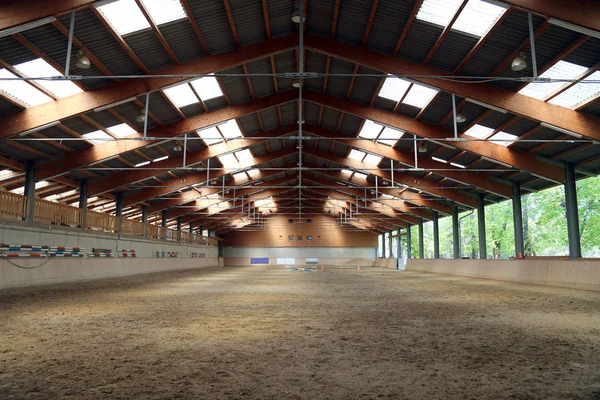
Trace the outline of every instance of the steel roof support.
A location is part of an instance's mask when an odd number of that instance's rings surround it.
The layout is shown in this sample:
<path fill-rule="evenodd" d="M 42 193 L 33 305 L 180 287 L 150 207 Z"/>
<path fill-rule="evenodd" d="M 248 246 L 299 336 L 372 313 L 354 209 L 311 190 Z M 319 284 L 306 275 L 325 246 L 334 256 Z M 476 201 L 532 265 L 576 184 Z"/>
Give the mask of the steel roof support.
<path fill-rule="evenodd" d="M 423 219 L 419 217 L 418 226 L 418 238 L 419 256 L 420 260 L 425 258 L 424 243 L 424 236 Z"/>
<path fill-rule="evenodd" d="M 479 259 L 487 259 L 487 248 L 485 224 L 485 198 L 483 193 L 479 193 L 477 197 L 477 201 L 478 203 L 477 207 L 478 225 L 479 253 Z"/>
<path fill-rule="evenodd" d="M 581 251 L 580 234 L 578 208 L 576 183 L 575 176 L 575 170 L 572 163 L 565 163 L 565 173 L 566 177 L 565 186 L 566 208 L 569 249 L 569 255 L 571 259 L 581 258 L 582 254 Z"/>
<path fill-rule="evenodd" d="M 513 213 L 514 233 L 515 241 L 515 254 L 517 258 L 524 257 L 524 246 L 523 223 L 522 207 L 521 196 L 521 189 L 520 182 L 514 181 L 513 184 L 513 195 L 512 199 Z"/>
<path fill-rule="evenodd" d="M 440 253 L 439 232 L 439 215 L 437 211 L 433 211 L 433 238 L 434 252 L 434 256 L 435 260 L 440 258 Z"/>
<path fill-rule="evenodd" d="M 460 242 L 459 223 L 458 211 L 458 207 L 454 206 L 452 210 L 452 226 L 453 248 L 453 259 L 457 259 L 461 258 Z"/>

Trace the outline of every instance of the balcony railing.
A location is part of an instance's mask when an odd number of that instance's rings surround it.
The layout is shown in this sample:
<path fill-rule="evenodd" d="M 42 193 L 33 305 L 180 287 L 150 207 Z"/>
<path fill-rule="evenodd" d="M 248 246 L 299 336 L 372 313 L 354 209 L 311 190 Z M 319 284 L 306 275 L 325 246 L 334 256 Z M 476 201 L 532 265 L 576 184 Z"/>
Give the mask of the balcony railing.
<path fill-rule="evenodd" d="M 216 239 L 181 231 L 174 230 L 121 217 L 117 217 L 106 214 L 40 199 L 35 199 L 33 215 L 33 222 L 37 222 L 93 231 L 100 231 L 135 237 L 139 237 L 191 244 L 206 245 L 206 244 L 217 245 Z M 0 192 L 0 219 L 20 221 L 27 220 L 29 212 L 28 203 L 28 198 L 22 195 L 6 192 Z"/>

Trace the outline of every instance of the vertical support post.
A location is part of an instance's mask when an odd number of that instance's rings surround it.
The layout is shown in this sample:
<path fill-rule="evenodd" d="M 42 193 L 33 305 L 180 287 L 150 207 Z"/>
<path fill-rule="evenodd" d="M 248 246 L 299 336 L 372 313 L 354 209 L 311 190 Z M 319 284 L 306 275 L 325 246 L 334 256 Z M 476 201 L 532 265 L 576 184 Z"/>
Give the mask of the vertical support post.
<path fill-rule="evenodd" d="M 24 194 L 27 199 L 27 208 L 23 210 L 24 214 L 23 219 L 29 223 L 33 223 L 34 214 L 35 206 L 35 183 L 36 185 L 35 168 L 36 164 L 35 160 L 31 160 L 26 162 L 26 170 L 25 181 Z"/>
<path fill-rule="evenodd" d="M 419 249 L 419 256 L 420 260 L 425 258 L 424 249 L 424 238 L 423 219 L 419 217 L 418 228 Z"/>
<path fill-rule="evenodd" d="M 458 207 L 454 206 L 452 209 L 452 225 L 453 247 L 453 259 L 457 259 L 461 258 L 460 239 L 459 222 L 458 211 Z"/>
<path fill-rule="evenodd" d="M 386 248 L 385 237 L 385 233 L 383 233 L 381 234 L 382 252 L 382 258 L 386 258 Z"/>
<path fill-rule="evenodd" d="M 439 260 L 440 256 L 439 232 L 439 215 L 437 211 L 433 211 L 433 236 L 434 254 L 434 258 Z"/>
<path fill-rule="evenodd" d="M 389 232 L 388 237 L 388 243 L 389 253 L 390 257 L 388 258 L 393 258 L 392 243 L 392 232 Z"/>
<path fill-rule="evenodd" d="M 406 233 L 407 241 L 407 248 L 406 252 L 407 254 L 407 258 L 411 258 L 412 254 L 411 239 L 411 226 L 409 223 L 407 226 L 407 235 Z"/>
<path fill-rule="evenodd" d="M 401 227 L 398 227 L 397 233 L 398 231 L 397 242 L 397 258 L 400 259 L 402 258 L 402 252 L 401 233 Z"/>
<path fill-rule="evenodd" d="M 487 255 L 485 222 L 485 201 L 484 194 L 479 193 L 477 197 L 477 204 L 478 226 L 479 248 L 479 259 L 486 259 Z"/>
<path fill-rule="evenodd" d="M 167 226 L 167 211 L 166 209 L 162 211 L 161 216 L 161 226 L 164 228 L 168 227 Z"/>
<path fill-rule="evenodd" d="M 565 163 L 565 169 L 566 179 L 565 184 L 566 210 L 569 246 L 569 255 L 571 259 L 576 259 L 582 257 L 581 249 L 579 220 L 577 194 L 574 165 L 571 163 Z"/>
<path fill-rule="evenodd" d="M 124 195 L 123 197 L 124 192 L 117 192 L 116 197 L 116 210 L 115 214 L 118 219 L 118 227 L 117 231 L 118 235 L 120 235 L 122 231 L 122 217 L 124 202 Z"/>
<path fill-rule="evenodd" d="M 182 222 L 182 216 L 178 216 L 180 217 L 177 217 L 177 232 L 178 238 L 177 238 L 179 242 L 181 242 Z"/>
<path fill-rule="evenodd" d="M 148 237 L 148 206 L 144 205 L 142 207 L 142 222 L 144 225 L 144 231 L 143 235 L 144 237 Z"/>
<path fill-rule="evenodd" d="M 189 233 L 193 234 L 193 227 L 194 229 L 193 225 L 193 222 L 190 222 L 189 225 Z"/>
<path fill-rule="evenodd" d="M 71 13 L 70 19 L 70 23 L 68 39 L 68 44 L 66 60 L 65 65 L 65 76 L 69 76 L 70 74 L 71 52 L 72 54 L 72 45 L 74 29 L 75 19 L 75 11 L 74 9 Z"/>
<path fill-rule="evenodd" d="M 521 194 L 520 182 L 513 181 L 512 189 L 513 189 L 512 201 L 513 213 L 514 235 L 515 239 L 515 254 L 517 258 L 524 257 L 524 246 L 523 223 L 522 209 Z"/>
<path fill-rule="evenodd" d="M 85 230 L 87 226 L 87 211 L 88 189 L 88 179 L 84 179 L 80 181 L 79 192 L 79 209 L 82 209 L 81 216 L 80 227 Z"/>

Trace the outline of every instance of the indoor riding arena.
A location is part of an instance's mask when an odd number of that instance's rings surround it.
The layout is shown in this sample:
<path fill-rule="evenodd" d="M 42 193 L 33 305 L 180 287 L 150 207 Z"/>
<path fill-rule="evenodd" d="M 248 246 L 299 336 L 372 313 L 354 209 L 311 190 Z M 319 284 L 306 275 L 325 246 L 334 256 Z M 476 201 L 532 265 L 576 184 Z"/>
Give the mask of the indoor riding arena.
<path fill-rule="evenodd" d="M 600 31 L 600 3 L 593 0 L 27 0 L 0 0 L 0 400 L 31 399 L 515 399 L 600 400 Z"/>

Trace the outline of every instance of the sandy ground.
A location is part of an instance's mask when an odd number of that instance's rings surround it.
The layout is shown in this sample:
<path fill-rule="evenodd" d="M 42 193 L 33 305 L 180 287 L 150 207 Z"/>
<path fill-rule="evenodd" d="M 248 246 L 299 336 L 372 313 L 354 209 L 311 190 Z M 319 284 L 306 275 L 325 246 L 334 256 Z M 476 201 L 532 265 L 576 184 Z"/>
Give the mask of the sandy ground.
<path fill-rule="evenodd" d="M 366 399 L 375 398 L 442 399 L 600 399 L 600 293 L 541 287 L 413 272 L 368 269 L 307 272 L 285 272 L 283 268 L 258 266 L 242 268 L 214 268 L 32 289 L 0 292 L 0 399 L 104 399 L 161 399 L 182 398 L 205 399 Z"/>

